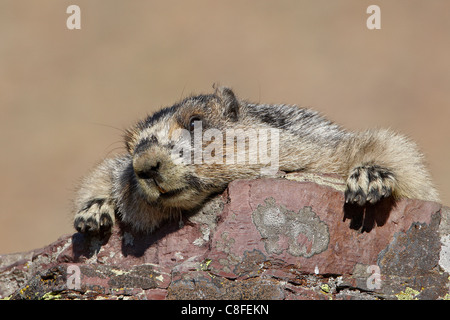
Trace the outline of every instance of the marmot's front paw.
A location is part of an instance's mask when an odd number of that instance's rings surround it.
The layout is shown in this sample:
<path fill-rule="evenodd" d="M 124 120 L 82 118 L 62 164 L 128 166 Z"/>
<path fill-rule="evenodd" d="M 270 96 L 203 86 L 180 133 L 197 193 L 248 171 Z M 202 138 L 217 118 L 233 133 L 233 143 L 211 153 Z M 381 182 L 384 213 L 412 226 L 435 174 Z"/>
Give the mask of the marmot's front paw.
<path fill-rule="evenodd" d="M 86 233 L 103 233 L 110 232 L 114 224 L 115 217 L 114 216 L 115 214 L 114 205 L 112 201 L 105 199 L 95 199 L 87 203 L 82 210 L 81 210 L 75 215 L 74 224 L 75 229 L 79 232 Z"/>
<path fill-rule="evenodd" d="M 396 182 L 394 174 L 388 169 L 375 165 L 365 165 L 353 168 L 347 180 L 347 185 L 345 193 L 345 199 L 346 203 L 355 203 L 362 206 L 368 203 L 374 204 L 383 198 L 388 197 L 392 194 L 394 186 Z"/>

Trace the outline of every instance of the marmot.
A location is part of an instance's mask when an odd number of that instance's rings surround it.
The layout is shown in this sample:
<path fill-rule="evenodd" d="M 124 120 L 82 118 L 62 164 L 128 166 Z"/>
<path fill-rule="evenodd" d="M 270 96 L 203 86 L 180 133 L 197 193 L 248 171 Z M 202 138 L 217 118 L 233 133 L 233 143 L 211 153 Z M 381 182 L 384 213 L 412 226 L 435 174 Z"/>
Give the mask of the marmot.
<path fill-rule="evenodd" d="M 127 154 L 105 159 L 81 183 L 75 202 L 74 227 L 80 232 L 96 233 L 110 231 L 117 217 L 137 231 L 151 232 L 166 220 L 202 206 L 206 199 L 212 195 L 224 191 L 231 180 L 260 177 L 263 164 L 256 162 L 251 163 L 179 161 L 174 155 L 173 150 L 182 145 L 183 132 L 194 132 L 199 123 L 203 133 L 210 129 L 217 133 L 240 129 L 247 130 L 277 129 L 279 170 L 286 172 L 302 171 L 307 172 L 335 173 L 346 179 L 345 202 L 361 206 L 374 204 L 386 197 L 399 198 L 414 198 L 432 201 L 439 201 L 437 192 L 431 181 L 430 175 L 424 164 L 424 160 L 415 143 L 403 136 L 388 130 L 369 130 L 361 132 L 350 132 L 331 122 L 312 110 L 292 105 L 278 105 L 256 104 L 238 98 L 230 88 L 219 87 L 211 94 L 192 96 L 159 111 L 139 122 L 126 131 L 125 138 Z M 237 140 L 233 140 L 233 147 L 213 150 L 211 155 L 225 158 L 227 152 L 236 150 Z M 184 151 L 176 151 L 182 159 L 191 160 L 196 154 Z M 213 139 L 205 139 L 200 146 L 205 149 L 212 143 Z M 196 143 L 193 138 L 188 140 L 189 147 Z M 216 142 L 221 143 L 220 138 L 216 135 Z M 248 143 L 245 150 L 249 151 Z"/>

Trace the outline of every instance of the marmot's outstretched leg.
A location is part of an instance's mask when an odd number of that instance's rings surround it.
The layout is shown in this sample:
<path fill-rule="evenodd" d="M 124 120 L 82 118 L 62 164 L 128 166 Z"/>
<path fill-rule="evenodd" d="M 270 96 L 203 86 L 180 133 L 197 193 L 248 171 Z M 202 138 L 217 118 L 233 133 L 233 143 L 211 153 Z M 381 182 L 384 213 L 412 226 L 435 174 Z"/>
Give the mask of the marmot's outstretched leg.
<path fill-rule="evenodd" d="M 384 130 L 370 130 L 355 135 L 349 142 L 344 152 L 349 158 L 349 164 L 345 199 L 347 203 L 355 203 L 362 206 L 368 203 L 373 204 L 386 197 L 402 198 L 403 197 L 424 199 L 432 201 L 439 201 L 437 191 L 434 187 L 425 166 L 423 156 L 418 150 L 416 144 L 405 137 L 391 131 Z"/>
<path fill-rule="evenodd" d="M 74 226 L 77 231 L 82 232 L 108 232 L 114 224 L 116 207 L 112 194 L 114 174 L 120 167 L 120 162 L 113 159 L 106 159 L 100 164 L 88 175 L 84 179 L 78 191 L 77 197 L 74 204 L 75 208 Z"/>

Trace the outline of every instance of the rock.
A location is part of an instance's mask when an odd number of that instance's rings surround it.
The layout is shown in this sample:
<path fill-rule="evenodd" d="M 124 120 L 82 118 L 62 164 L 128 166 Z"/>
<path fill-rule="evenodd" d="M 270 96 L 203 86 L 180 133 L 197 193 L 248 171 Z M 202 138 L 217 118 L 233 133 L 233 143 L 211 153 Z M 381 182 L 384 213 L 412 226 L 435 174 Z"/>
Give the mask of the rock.
<path fill-rule="evenodd" d="M 290 174 L 283 178 L 233 181 L 223 194 L 214 198 L 195 214 L 167 224 L 152 235 L 134 234 L 125 225 L 117 225 L 111 235 L 103 238 L 86 236 L 78 233 L 64 236 L 44 248 L 25 253 L 0 256 L 0 297 L 10 299 L 292 299 L 449 299 L 450 245 L 449 209 L 436 203 L 405 199 L 397 202 L 387 199 L 377 205 L 364 208 L 344 204 L 344 182 L 332 175 Z"/>

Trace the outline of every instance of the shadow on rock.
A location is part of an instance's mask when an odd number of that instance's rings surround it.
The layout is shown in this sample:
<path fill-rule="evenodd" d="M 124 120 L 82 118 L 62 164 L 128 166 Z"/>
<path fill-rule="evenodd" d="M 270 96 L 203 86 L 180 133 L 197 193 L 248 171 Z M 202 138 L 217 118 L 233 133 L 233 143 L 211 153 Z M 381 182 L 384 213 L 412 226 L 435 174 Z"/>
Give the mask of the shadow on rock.
<path fill-rule="evenodd" d="M 80 257 L 91 258 L 93 255 L 98 253 L 103 245 L 107 244 L 112 234 L 111 233 L 100 235 L 93 235 L 78 232 L 72 235 L 72 248 L 74 261 L 79 261 Z"/>
<path fill-rule="evenodd" d="M 116 225 L 110 233 L 98 234 L 84 234 L 78 232 L 72 235 L 72 248 L 74 261 L 79 261 L 82 256 L 88 259 L 99 253 L 102 247 L 104 247 L 111 251 L 116 251 L 121 250 L 124 257 L 129 256 L 140 257 L 144 255 L 147 249 L 168 235 L 179 230 L 180 228 L 180 222 L 173 221 L 168 223 L 151 233 L 133 231 L 130 226 L 120 222 Z"/>
<path fill-rule="evenodd" d="M 343 222 L 350 218 L 350 228 L 356 230 L 360 230 L 361 233 L 366 232 L 370 232 L 374 227 L 379 226 L 383 226 L 387 221 L 391 212 L 395 206 L 396 202 L 392 197 L 382 199 L 380 202 L 373 205 L 360 206 L 356 204 L 345 203 L 343 208 L 344 214 Z"/>
<path fill-rule="evenodd" d="M 128 225 L 120 224 L 120 230 L 119 232 L 121 240 L 121 247 L 122 253 L 125 257 L 129 255 L 136 257 L 140 257 L 143 256 L 147 249 L 155 243 L 159 242 L 160 240 L 164 238 L 168 235 L 179 230 L 181 226 L 179 222 L 172 221 L 165 224 L 156 230 L 152 233 L 142 232 L 137 232 L 133 230 Z"/>

